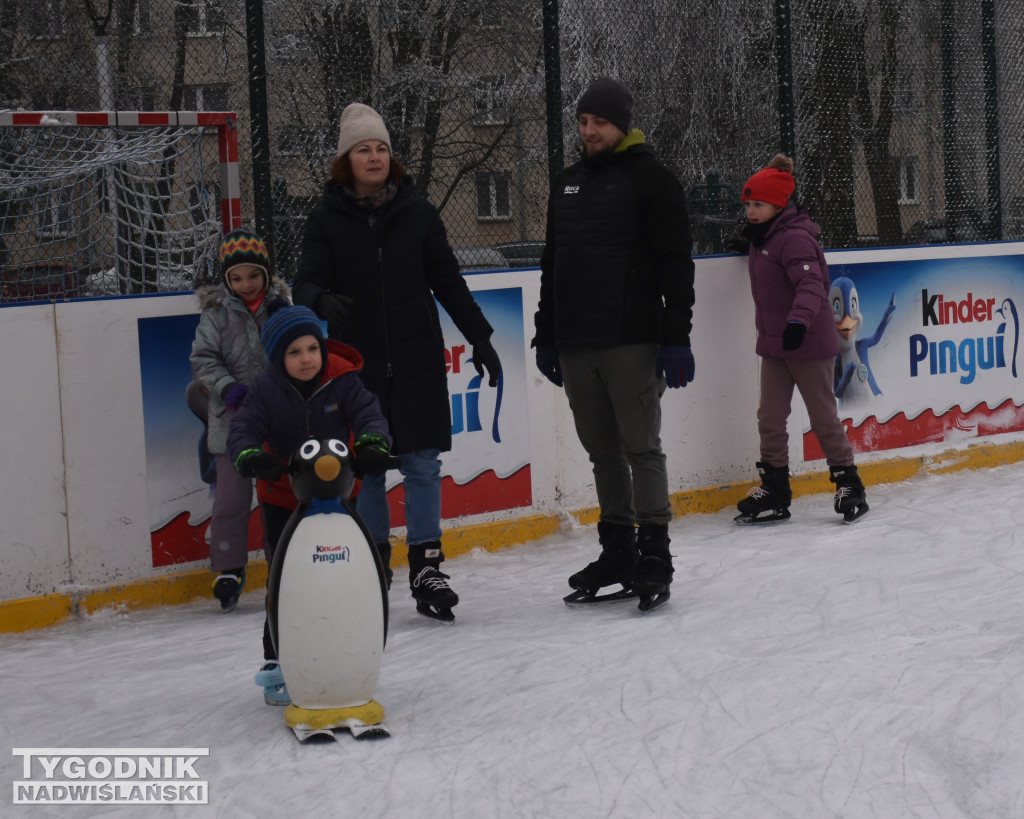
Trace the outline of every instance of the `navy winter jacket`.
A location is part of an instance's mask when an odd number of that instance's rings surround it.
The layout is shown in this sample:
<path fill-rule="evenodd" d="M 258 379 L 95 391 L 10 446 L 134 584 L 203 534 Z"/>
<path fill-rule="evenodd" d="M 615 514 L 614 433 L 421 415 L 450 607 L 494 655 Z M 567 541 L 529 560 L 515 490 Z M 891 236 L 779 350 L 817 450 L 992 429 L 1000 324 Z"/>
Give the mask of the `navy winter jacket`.
<path fill-rule="evenodd" d="M 328 358 L 317 389 L 307 400 L 279 367 L 270 365 L 258 375 L 252 383 L 242 405 L 231 421 L 227 442 L 227 453 L 233 464 L 244 449 L 263 447 L 276 455 L 285 463 L 307 438 L 338 438 L 351 445 L 353 438 L 366 433 L 380 433 L 390 441 L 389 431 L 376 398 L 363 384 L 357 375 L 363 360 L 355 349 L 329 339 L 327 343 Z M 276 482 L 258 481 L 257 492 L 259 500 L 294 509 L 295 502 L 286 475 Z"/>

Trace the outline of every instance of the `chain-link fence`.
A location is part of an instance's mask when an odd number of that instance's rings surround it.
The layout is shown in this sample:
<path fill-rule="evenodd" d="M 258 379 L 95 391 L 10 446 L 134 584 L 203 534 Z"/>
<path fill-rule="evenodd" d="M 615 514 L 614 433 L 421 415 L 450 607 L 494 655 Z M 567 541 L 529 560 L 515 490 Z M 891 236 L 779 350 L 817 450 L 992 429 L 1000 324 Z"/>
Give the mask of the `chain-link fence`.
<path fill-rule="evenodd" d="M 725 252 L 740 215 L 739 190 L 745 179 L 780 149 L 795 155 L 799 197 L 823 228 L 822 241 L 829 248 L 1022 238 L 1024 201 L 1019 185 L 1024 149 L 1016 138 L 1024 120 L 1023 0 L 705 0 L 688 3 L 654 0 L 628 7 L 592 0 L 78 0 L 0 0 L 0 110 L 237 110 L 243 220 L 272 239 L 278 272 L 291 276 L 306 215 L 319 195 L 336 145 L 339 114 L 348 102 L 365 101 L 383 113 L 397 155 L 441 212 L 460 261 L 467 269 L 535 264 L 542 244 L 549 172 L 577 152 L 573 104 L 589 81 L 600 74 L 619 77 L 635 92 L 634 122 L 689 191 L 696 253 Z M 19 168 L 17 155 L 0 165 L 0 262 L 7 276 L 39 259 L 12 256 L 40 216 L 5 208 L 3 198 Z M 209 202 L 220 198 L 215 161 L 208 172 Z"/>

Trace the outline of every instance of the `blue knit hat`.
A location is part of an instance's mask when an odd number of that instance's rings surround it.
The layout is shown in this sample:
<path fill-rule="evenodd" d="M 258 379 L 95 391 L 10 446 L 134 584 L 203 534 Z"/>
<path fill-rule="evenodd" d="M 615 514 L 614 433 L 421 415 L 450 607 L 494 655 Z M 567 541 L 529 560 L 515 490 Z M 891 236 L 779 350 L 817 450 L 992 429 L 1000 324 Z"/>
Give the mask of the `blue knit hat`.
<path fill-rule="evenodd" d="M 264 325 L 261 335 L 262 344 L 270 363 L 283 370 L 283 356 L 289 345 L 296 339 L 306 335 L 314 335 L 324 348 L 324 334 L 319 318 L 312 310 L 304 306 L 290 306 L 276 310 L 269 318 Z"/>

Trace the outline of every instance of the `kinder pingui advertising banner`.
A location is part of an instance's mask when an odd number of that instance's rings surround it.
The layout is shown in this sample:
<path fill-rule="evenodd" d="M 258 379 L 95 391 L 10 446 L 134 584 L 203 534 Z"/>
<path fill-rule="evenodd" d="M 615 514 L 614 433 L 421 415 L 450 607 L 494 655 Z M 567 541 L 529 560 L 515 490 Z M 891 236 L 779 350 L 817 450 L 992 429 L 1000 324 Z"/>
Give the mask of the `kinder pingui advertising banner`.
<path fill-rule="evenodd" d="M 442 454 L 442 518 L 450 518 L 531 506 L 532 500 L 522 293 L 519 287 L 474 291 L 474 297 L 495 330 L 491 340 L 502 362 L 502 376 L 495 388 L 477 374 L 472 358 L 472 346 L 462 337 L 443 309 L 439 308 L 445 340 L 452 413 L 453 451 Z M 206 559 L 209 555 L 205 537 L 212 509 L 211 488 L 202 482 L 202 422 L 189 410 L 185 397 L 191 374 L 189 359 L 199 314 L 139 318 L 138 327 L 153 567 L 159 567 Z M 388 495 L 393 527 L 404 526 L 404 495 L 400 472 L 388 472 Z M 249 529 L 249 550 L 262 548 L 262 527 L 255 503 Z"/>
<path fill-rule="evenodd" d="M 1024 305 L 1024 257 L 1015 255 L 903 261 L 886 261 L 831 265 L 830 303 L 841 350 L 836 360 L 833 384 L 840 412 L 855 452 L 868 452 L 1024 430 L 1024 391 L 1021 380 L 1019 305 Z M 824 457 L 812 432 L 804 430 L 804 457 L 809 460 Z"/>

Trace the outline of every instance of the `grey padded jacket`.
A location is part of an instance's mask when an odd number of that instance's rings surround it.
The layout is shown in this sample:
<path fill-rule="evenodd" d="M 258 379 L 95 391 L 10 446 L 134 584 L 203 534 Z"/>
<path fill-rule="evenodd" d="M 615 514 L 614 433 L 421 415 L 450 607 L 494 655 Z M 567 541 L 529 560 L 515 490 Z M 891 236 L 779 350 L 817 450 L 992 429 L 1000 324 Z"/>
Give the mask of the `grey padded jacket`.
<path fill-rule="evenodd" d="M 202 309 L 190 358 L 193 376 L 207 391 L 209 400 L 207 449 L 214 455 L 225 453 L 228 428 L 235 412 L 226 408 L 223 399 L 224 391 L 235 383 L 248 385 L 266 365 L 266 356 L 260 341 L 260 331 L 268 316 L 267 305 L 276 300 L 290 301 L 290 290 L 287 284 L 272 277 L 263 301 L 254 315 L 224 284 L 205 287 L 196 292 Z"/>

